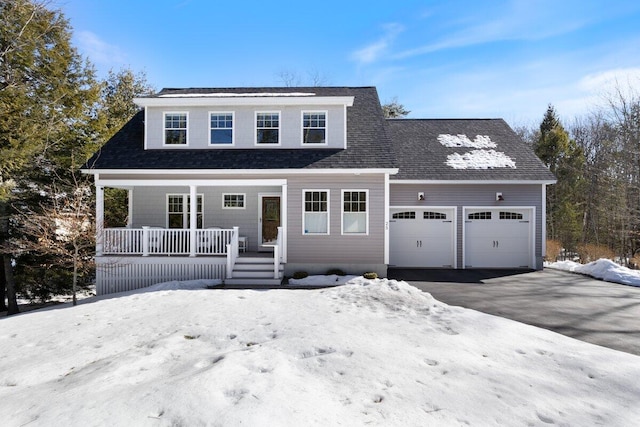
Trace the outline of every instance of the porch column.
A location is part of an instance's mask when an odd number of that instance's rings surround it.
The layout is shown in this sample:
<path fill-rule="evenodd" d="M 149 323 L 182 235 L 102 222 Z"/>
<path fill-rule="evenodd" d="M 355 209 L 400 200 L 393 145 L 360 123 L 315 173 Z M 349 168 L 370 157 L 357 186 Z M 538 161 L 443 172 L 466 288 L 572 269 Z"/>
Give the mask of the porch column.
<path fill-rule="evenodd" d="M 288 185 L 286 181 L 282 186 L 281 207 L 281 215 L 282 237 L 282 247 L 280 251 L 281 253 L 281 260 L 284 264 L 287 262 L 288 242 L 288 214 L 287 216 L 288 208 Z"/>
<path fill-rule="evenodd" d="M 197 248 L 196 247 L 197 241 L 196 237 L 197 223 L 197 186 L 193 185 L 190 185 L 190 234 L 189 232 L 190 240 L 190 257 L 195 257 Z"/>
<path fill-rule="evenodd" d="M 104 225 L 104 186 L 96 185 L 96 216 L 95 220 L 96 230 L 96 256 L 101 256 L 103 253 Z"/>
<path fill-rule="evenodd" d="M 128 200 L 127 198 L 128 206 L 127 227 L 127 228 L 131 228 L 132 224 L 133 214 L 133 189 L 128 189 Z"/>

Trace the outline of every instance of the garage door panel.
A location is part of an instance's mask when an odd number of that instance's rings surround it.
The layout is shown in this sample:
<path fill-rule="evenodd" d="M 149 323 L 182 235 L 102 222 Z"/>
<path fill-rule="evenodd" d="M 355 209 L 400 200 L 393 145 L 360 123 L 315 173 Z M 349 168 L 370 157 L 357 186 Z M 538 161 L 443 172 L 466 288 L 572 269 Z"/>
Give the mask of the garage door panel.
<path fill-rule="evenodd" d="M 532 248 L 530 220 L 531 211 L 527 209 L 497 208 L 481 208 L 465 210 L 465 240 L 464 245 L 465 267 L 478 268 L 512 268 L 531 267 L 531 254 Z"/>
<path fill-rule="evenodd" d="M 420 208 L 422 209 L 409 209 L 391 210 L 392 216 L 390 223 L 390 264 L 402 267 L 436 268 L 441 267 L 452 267 L 454 258 L 454 236 L 453 221 L 454 209 L 448 209 Z M 393 218 L 393 213 L 400 213 L 400 217 Z"/>

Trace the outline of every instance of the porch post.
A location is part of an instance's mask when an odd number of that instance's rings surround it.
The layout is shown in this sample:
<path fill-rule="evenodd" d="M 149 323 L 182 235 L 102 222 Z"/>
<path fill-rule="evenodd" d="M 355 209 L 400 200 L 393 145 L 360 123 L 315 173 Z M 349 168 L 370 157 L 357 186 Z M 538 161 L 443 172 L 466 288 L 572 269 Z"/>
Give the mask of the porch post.
<path fill-rule="evenodd" d="M 189 232 L 190 240 L 190 257 L 195 257 L 197 248 L 196 247 L 197 241 L 196 237 L 197 223 L 197 186 L 193 185 L 190 185 L 190 234 Z"/>
<path fill-rule="evenodd" d="M 103 253 L 104 225 L 104 186 L 100 185 L 96 185 L 96 219 L 95 217 L 96 225 L 96 256 L 101 256 Z"/>
<path fill-rule="evenodd" d="M 127 224 L 127 228 L 131 228 L 132 224 L 133 214 L 133 189 L 128 189 L 128 200 L 127 198 L 128 204 L 128 209 Z"/>
<path fill-rule="evenodd" d="M 282 186 L 281 207 L 281 216 L 282 238 L 280 253 L 281 253 L 281 261 L 286 264 L 287 261 L 288 243 L 288 217 L 287 213 L 288 209 L 288 185 L 286 181 Z"/>

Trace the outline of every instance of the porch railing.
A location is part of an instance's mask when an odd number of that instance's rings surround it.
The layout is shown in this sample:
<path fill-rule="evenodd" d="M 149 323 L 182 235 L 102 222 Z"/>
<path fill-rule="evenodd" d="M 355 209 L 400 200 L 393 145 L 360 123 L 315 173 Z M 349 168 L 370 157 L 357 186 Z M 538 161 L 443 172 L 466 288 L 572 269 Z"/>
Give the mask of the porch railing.
<path fill-rule="evenodd" d="M 140 228 L 113 228 L 104 230 L 103 247 L 103 254 L 116 255 L 140 255 L 144 256 L 153 255 L 227 255 L 227 245 L 232 241 L 233 229 L 201 229 L 195 230 L 195 248 L 191 248 L 191 229 L 169 229 L 150 227 Z"/>

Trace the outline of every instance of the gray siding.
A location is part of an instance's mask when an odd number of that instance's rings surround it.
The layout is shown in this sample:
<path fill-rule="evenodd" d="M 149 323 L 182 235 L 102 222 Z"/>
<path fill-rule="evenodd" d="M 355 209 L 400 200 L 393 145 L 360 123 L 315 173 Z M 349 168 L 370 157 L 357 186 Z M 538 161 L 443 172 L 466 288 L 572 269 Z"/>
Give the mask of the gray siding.
<path fill-rule="evenodd" d="M 293 175 L 282 177 L 287 179 L 288 184 L 287 188 L 288 208 L 287 212 L 288 224 L 287 231 L 288 263 L 353 263 L 384 264 L 384 175 L 373 175 L 309 175 L 303 176 Z M 262 193 L 281 194 L 281 187 L 254 187 L 198 187 L 198 194 L 203 194 L 204 227 L 217 226 L 224 228 L 240 226 L 240 235 L 249 237 L 249 251 L 258 250 L 258 196 Z M 167 194 L 189 194 L 188 186 L 174 187 L 135 187 L 133 194 L 133 212 L 132 227 L 150 226 L 165 227 L 167 223 Z M 303 235 L 302 228 L 303 190 L 325 189 L 330 191 L 330 235 Z M 369 235 L 342 235 L 342 219 L 342 190 L 369 190 Z M 245 193 L 247 206 L 244 210 L 234 210 L 222 209 L 222 193 Z M 231 180 L 235 176 L 226 176 Z"/>
<path fill-rule="evenodd" d="M 198 187 L 198 194 L 203 194 L 203 228 L 212 227 L 231 228 L 238 225 L 240 234 L 249 238 L 249 251 L 256 251 L 258 247 L 258 193 L 281 193 L 281 187 Z M 167 194 L 189 194 L 189 187 L 176 187 L 135 187 L 133 193 L 133 211 L 132 228 L 138 228 L 144 226 L 167 227 Z M 245 193 L 245 209 L 222 209 L 222 193 Z"/>
<path fill-rule="evenodd" d="M 146 114 L 146 141 L 148 149 L 165 148 L 178 149 L 183 148 L 198 149 L 217 148 L 215 149 L 255 148 L 256 119 L 254 113 L 280 111 L 280 137 L 281 145 L 273 148 L 303 148 L 307 147 L 336 148 L 344 148 L 345 140 L 345 111 L 343 106 L 268 106 L 244 107 L 231 106 L 167 108 L 148 107 Z M 327 111 L 327 145 L 302 146 L 302 111 Z M 164 118 L 164 112 L 188 112 L 188 146 L 163 146 Z M 213 146 L 209 145 L 209 133 L 210 129 L 209 112 L 234 112 L 234 146 L 217 145 Z M 260 145 L 260 148 L 270 148 L 270 144 Z"/>
<path fill-rule="evenodd" d="M 291 176 L 288 181 L 288 263 L 359 263 L 380 264 L 384 263 L 384 175 L 378 175 L 319 175 L 313 176 Z M 369 234 L 365 236 L 341 235 L 341 228 L 342 189 L 369 190 Z M 330 191 L 330 235 L 303 235 L 302 224 L 302 212 L 303 190 L 312 190 L 315 189 L 326 189 Z"/>
<path fill-rule="evenodd" d="M 390 206 L 454 206 L 458 208 L 457 227 L 457 266 L 462 267 L 462 231 L 464 224 L 462 207 L 467 206 L 497 207 L 504 206 L 534 206 L 536 211 L 535 226 L 535 246 L 536 268 L 542 268 L 542 185 L 536 184 L 482 184 L 444 184 L 440 185 L 430 184 L 395 184 L 391 182 L 390 187 Z M 501 203 L 495 200 L 495 192 L 501 192 L 505 200 Z M 417 202 L 417 192 L 425 192 L 425 201 Z"/>

